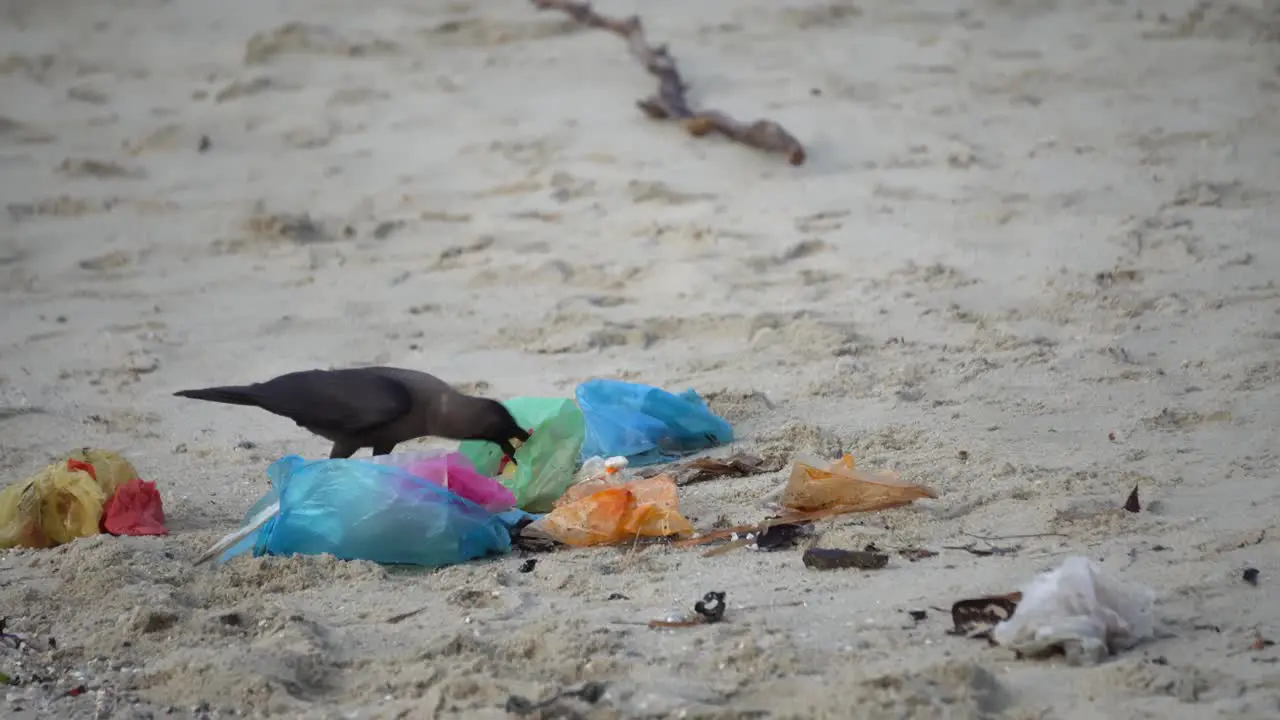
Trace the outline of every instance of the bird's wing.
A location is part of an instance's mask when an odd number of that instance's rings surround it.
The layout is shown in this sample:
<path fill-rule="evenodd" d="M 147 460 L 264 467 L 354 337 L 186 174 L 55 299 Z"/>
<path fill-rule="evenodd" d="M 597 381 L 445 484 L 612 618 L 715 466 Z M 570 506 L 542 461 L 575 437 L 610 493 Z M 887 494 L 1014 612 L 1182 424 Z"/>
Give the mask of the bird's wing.
<path fill-rule="evenodd" d="M 413 400 L 407 389 L 396 380 L 356 368 L 330 371 L 316 370 L 291 373 L 250 387 L 260 407 L 270 412 L 290 418 L 302 426 L 345 433 L 357 433 L 399 419 L 412 409 Z"/>

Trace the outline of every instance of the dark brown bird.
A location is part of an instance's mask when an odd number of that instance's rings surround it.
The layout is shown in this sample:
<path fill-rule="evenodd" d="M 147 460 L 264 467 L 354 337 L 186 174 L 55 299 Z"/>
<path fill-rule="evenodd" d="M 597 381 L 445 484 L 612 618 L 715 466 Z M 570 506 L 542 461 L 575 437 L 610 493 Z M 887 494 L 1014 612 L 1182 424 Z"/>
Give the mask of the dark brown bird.
<path fill-rule="evenodd" d="M 236 405 L 253 406 L 292 420 L 299 426 L 334 443 L 329 458 L 347 458 L 363 447 L 370 447 L 374 455 L 390 454 L 397 444 L 426 435 L 458 440 L 485 440 L 497 444 L 514 463 L 515 449 L 529 439 L 529 433 L 518 425 L 506 407 L 494 399 L 465 395 L 430 373 L 387 367 L 365 367 L 339 370 L 309 370 L 285 374 L 262 383 L 178 391 L 175 396 Z"/>

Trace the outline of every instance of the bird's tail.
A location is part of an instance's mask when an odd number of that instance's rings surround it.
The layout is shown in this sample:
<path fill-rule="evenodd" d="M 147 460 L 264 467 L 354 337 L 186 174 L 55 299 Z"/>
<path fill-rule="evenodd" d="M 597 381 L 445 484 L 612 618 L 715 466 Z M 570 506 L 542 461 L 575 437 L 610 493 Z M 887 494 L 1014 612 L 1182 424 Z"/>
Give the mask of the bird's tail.
<path fill-rule="evenodd" d="M 250 387 L 243 386 L 225 386 L 199 389 L 186 390 L 175 392 L 175 396 L 228 404 L 248 406 L 259 406 L 259 399 Z"/>

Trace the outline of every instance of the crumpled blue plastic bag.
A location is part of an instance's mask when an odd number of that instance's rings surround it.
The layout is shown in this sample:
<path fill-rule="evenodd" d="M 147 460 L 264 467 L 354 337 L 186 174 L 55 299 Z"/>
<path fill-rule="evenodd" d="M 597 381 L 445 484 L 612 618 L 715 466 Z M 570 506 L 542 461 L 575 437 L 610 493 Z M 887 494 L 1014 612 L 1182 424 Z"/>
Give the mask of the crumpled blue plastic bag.
<path fill-rule="evenodd" d="M 246 513 L 246 522 L 278 500 L 279 511 L 255 532 L 226 550 L 218 560 L 218 564 L 251 550 L 253 555 L 331 554 L 341 559 L 437 567 L 511 551 L 510 527 L 526 514 L 519 512 L 495 514 L 470 501 L 397 467 L 350 459 L 331 459 L 308 461 L 294 454 L 275 461 L 267 470 L 273 488 Z"/>
<path fill-rule="evenodd" d="M 700 396 L 691 388 L 677 395 L 656 387 L 610 379 L 591 379 L 576 388 L 575 397 L 585 419 L 585 435 L 580 457 L 584 460 L 591 457 L 626 456 L 631 467 L 670 461 L 686 455 L 733 441 L 733 428 L 727 421 L 712 412 Z"/>

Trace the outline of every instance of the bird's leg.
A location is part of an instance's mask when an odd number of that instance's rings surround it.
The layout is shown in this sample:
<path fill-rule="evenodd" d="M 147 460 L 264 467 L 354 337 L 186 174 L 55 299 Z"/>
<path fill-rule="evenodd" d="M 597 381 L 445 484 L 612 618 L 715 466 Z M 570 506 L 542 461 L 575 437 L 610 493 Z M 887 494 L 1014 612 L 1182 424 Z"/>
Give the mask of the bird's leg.
<path fill-rule="evenodd" d="M 345 459 L 351 457 L 360 447 L 350 442 L 342 441 L 336 441 L 333 446 L 330 453 L 330 459 Z"/>
<path fill-rule="evenodd" d="M 391 454 L 396 444 L 387 444 L 389 445 L 375 446 L 372 449 L 372 455 L 375 456 Z"/>

